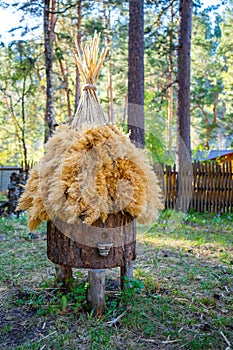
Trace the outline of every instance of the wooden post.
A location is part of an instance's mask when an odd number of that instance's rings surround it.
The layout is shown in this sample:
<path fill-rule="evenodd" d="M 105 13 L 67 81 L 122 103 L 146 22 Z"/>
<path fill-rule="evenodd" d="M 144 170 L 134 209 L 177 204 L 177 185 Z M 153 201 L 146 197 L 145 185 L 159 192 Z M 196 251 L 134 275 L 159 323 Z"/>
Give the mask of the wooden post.
<path fill-rule="evenodd" d="M 130 287 L 131 286 L 130 281 L 131 280 L 133 279 L 133 265 L 134 265 L 132 261 L 127 261 L 125 265 L 120 267 L 120 272 L 121 288 L 122 290 Z"/>
<path fill-rule="evenodd" d="M 97 316 L 101 316 L 104 311 L 105 303 L 105 270 L 101 269 L 94 269 L 88 271 L 88 281 L 89 285 L 87 293 L 87 300 L 90 307 L 90 308 L 96 310 L 94 311 Z"/>
<path fill-rule="evenodd" d="M 131 281 L 133 278 L 133 268 L 134 264 L 132 260 L 135 260 L 133 259 L 126 259 L 125 263 L 120 268 L 120 276 L 121 288 L 122 290 L 127 288 L 131 287 L 130 279 Z M 135 219 L 132 223 L 132 229 L 136 234 L 136 221 Z"/>
<path fill-rule="evenodd" d="M 56 279 L 57 283 L 62 283 L 62 286 L 65 287 L 69 286 L 69 285 L 71 282 L 73 276 L 72 275 L 72 267 L 63 265 L 55 264 L 56 275 Z"/>

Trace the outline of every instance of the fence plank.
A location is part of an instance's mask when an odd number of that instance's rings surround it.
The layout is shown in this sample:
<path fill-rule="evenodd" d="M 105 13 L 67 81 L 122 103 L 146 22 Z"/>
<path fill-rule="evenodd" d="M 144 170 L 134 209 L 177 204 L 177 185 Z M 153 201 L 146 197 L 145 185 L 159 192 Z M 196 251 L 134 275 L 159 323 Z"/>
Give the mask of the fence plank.
<path fill-rule="evenodd" d="M 193 174 L 192 178 L 185 167 L 181 171 L 181 177 L 182 181 L 178 185 L 178 175 L 176 170 L 176 166 L 172 167 L 169 165 L 165 165 L 154 166 L 155 171 L 160 180 L 160 183 L 163 183 L 163 190 L 165 197 L 165 207 L 171 209 L 177 209 L 177 197 L 179 201 L 179 206 L 185 209 L 189 207 L 194 209 L 199 212 L 211 212 L 218 213 L 233 212 L 233 171 L 231 162 L 227 162 L 220 164 L 216 161 L 201 163 L 196 161 L 192 164 L 193 170 Z M 192 190 L 192 197 L 190 200 L 190 190 Z M 164 176 L 164 181 L 160 179 Z"/>

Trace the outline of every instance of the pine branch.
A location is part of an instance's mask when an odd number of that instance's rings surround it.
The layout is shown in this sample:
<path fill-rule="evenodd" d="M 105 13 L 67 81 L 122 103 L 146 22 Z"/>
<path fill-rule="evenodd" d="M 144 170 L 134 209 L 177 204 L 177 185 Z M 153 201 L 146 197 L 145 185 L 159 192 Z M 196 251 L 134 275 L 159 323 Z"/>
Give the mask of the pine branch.
<path fill-rule="evenodd" d="M 178 83 L 177 79 L 167 85 L 166 87 L 162 89 L 161 94 L 163 94 L 172 86 Z"/>

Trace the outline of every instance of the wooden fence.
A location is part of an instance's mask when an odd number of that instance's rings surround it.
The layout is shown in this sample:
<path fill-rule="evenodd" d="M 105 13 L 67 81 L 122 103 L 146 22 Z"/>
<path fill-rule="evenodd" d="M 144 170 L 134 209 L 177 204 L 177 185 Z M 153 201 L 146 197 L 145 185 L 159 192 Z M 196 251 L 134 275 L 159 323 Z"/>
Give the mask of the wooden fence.
<path fill-rule="evenodd" d="M 220 164 L 217 162 L 212 161 L 203 163 L 195 162 L 191 165 L 187 166 L 178 173 L 175 166 L 171 166 L 158 164 L 154 164 L 154 169 L 159 179 L 165 198 L 165 208 L 187 210 L 192 208 L 199 212 L 211 212 L 220 213 L 233 212 L 233 181 L 232 162 L 227 162 Z"/>

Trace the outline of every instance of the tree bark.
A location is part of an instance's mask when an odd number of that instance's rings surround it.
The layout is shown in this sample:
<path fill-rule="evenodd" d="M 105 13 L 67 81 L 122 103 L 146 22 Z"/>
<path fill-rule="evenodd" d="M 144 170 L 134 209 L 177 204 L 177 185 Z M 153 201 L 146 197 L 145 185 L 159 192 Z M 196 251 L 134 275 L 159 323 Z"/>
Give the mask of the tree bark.
<path fill-rule="evenodd" d="M 178 170 L 182 164 L 187 160 L 187 156 L 191 156 L 190 131 L 190 59 L 191 41 L 192 19 L 192 0 L 180 0 L 180 6 L 179 13 L 180 17 L 179 22 L 178 57 L 178 95 L 177 118 L 177 135 L 178 161 Z"/>
<path fill-rule="evenodd" d="M 173 84 L 174 76 L 173 55 L 173 39 L 174 41 L 173 34 L 174 15 L 173 2 L 171 5 L 171 24 L 169 40 L 170 49 L 169 56 L 169 85 L 168 96 L 169 94 L 168 103 L 168 115 L 167 134 L 168 138 L 167 147 L 168 151 L 172 151 L 172 132 L 173 112 L 173 99 L 174 101 L 173 94 Z"/>
<path fill-rule="evenodd" d="M 136 233 L 135 220 L 128 214 L 124 214 L 110 214 L 108 218 L 104 223 L 100 220 L 90 226 L 83 224 L 71 225 L 58 221 L 56 222 L 57 228 L 53 222 L 48 222 L 47 227 L 47 254 L 49 259 L 56 264 L 78 268 L 100 269 L 117 267 L 126 265 L 127 261 L 135 260 L 136 256 L 135 250 L 136 246 Z M 106 249 L 106 255 L 102 254 L 102 246 L 109 246 L 109 249 Z"/>
<path fill-rule="evenodd" d="M 111 47 L 110 28 L 110 11 L 108 17 L 106 7 L 106 2 L 103 0 L 103 12 L 104 22 L 106 33 L 106 37 L 107 45 L 109 49 L 108 54 L 108 117 L 110 122 L 113 123 L 114 123 L 114 115 L 113 96 L 113 81 L 112 74 L 111 55 Z"/>
<path fill-rule="evenodd" d="M 50 12 L 55 11 L 56 7 L 56 0 L 52 0 L 51 11 L 50 10 L 50 0 L 44 0 L 44 39 L 45 55 L 46 77 L 46 99 L 45 122 L 45 134 L 44 138 L 45 144 L 48 140 L 48 139 L 52 134 L 54 130 L 54 99 L 53 76 L 53 60 L 54 40 L 55 36 L 54 31 L 56 20 L 55 15 Z"/>
<path fill-rule="evenodd" d="M 192 171 L 191 155 L 190 132 L 190 59 L 191 41 L 192 19 L 192 0 L 180 0 L 180 6 L 179 13 L 180 17 L 179 22 L 178 56 L 178 95 L 177 118 L 177 150 L 178 190 L 176 205 L 177 210 L 185 212 L 188 210 L 192 195 Z"/>
<path fill-rule="evenodd" d="M 130 133 L 130 138 L 132 142 L 136 144 L 136 146 L 143 148 L 144 144 L 144 19 L 143 0 L 129 0 L 129 36 L 128 77 L 128 130 Z"/>
<path fill-rule="evenodd" d="M 76 29 L 77 31 L 76 36 L 77 44 L 80 45 L 81 39 L 81 28 L 82 10 L 82 5 L 81 0 L 78 0 L 77 5 L 77 20 Z M 74 111 L 76 112 L 79 103 L 80 97 L 80 76 L 78 67 L 76 64 L 76 75 L 75 94 L 75 106 Z"/>

